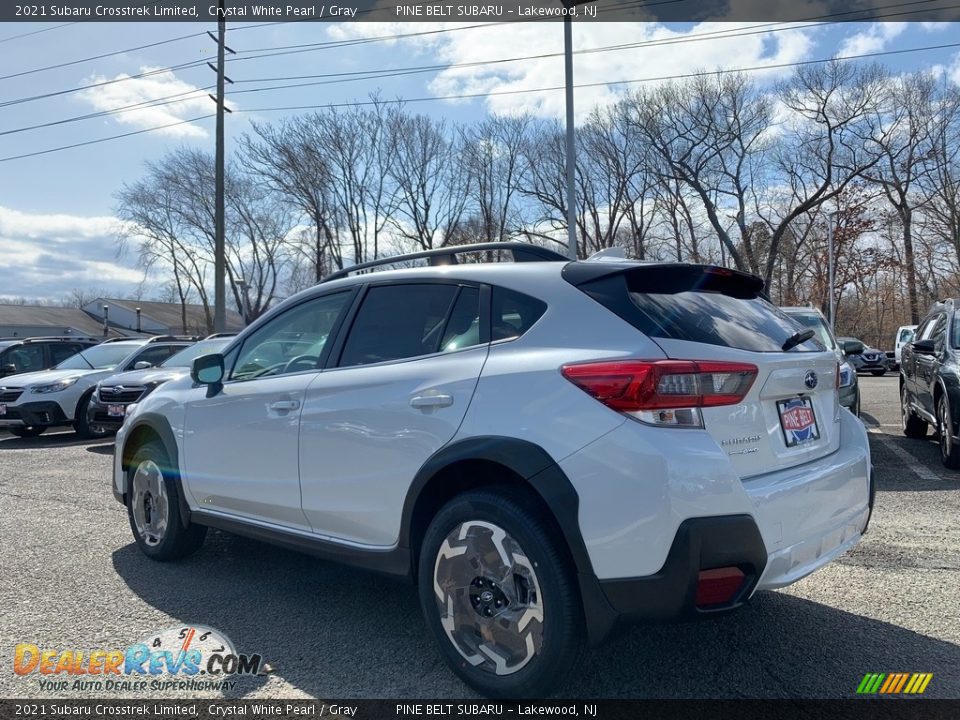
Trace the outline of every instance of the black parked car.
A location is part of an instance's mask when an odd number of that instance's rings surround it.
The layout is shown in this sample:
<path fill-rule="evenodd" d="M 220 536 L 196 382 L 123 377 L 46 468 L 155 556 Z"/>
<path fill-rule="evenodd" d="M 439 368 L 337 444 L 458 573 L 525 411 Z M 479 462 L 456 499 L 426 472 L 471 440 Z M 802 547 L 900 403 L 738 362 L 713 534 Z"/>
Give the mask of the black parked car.
<path fill-rule="evenodd" d="M 870 347 L 855 338 L 846 337 L 837 338 L 841 345 L 845 343 L 858 343 L 862 344 L 864 348 L 861 353 L 848 355 L 848 361 L 852 363 L 857 372 L 869 372 L 875 376 L 883 376 L 889 369 L 889 362 L 884 352 Z"/>
<path fill-rule="evenodd" d="M 914 340 L 903 347 L 901 355 L 900 382 L 902 423 L 904 434 L 912 438 L 926 438 L 929 426 L 934 426 L 939 437 L 940 454 L 943 464 L 949 468 L 960 468 L 960 440 L 957 436 L 957 424 L 960 417 L 960 368 L 957 363 L 960 350 L 960 328 L 956 326 L 959 300 L 947 300 L 934 306 L 918 327 Z"/>

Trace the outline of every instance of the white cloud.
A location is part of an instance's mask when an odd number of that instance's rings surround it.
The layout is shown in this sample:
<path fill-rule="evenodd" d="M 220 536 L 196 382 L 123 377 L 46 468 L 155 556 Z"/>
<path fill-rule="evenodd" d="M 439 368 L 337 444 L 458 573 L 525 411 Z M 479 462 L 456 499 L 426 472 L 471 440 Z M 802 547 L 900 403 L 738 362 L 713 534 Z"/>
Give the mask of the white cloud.
<path fill-rule="evenodd" d="M 59 214 L 32 214 L 0 206 L 0 276 L 4 279 L 0 293 L 6 296 L 21 296 L 29 298 L 52 298 L 61 296 L 72 288 L 103 287 L 123 293 L 133 290 L 142 278 L 142 272 L 117 258 L 117 235 L 122 226 L 121 221 L 111 217 L 87 217 Z"/>
<path fill-rule="evenodd" d="M 945 30 L 955 26 L 957 23 L 947 22 L 921 22 L 919 24 L 922 30 L 929 32 L 937 32 Z"/>
<path fill-rule="evenodd" d="M 206 91 L 180 79 L 171 71 L 154 72 L 160 69 L 143 66 L 139 73 L 156 72 L 145 77 L 130 78 L 130 74 L 122 73 L 112 78 L 96 75 L 86 78 L 84 84 L 102 83 L 109 80 L 123 80 L 78 92 L 78 97 L 98 111 L 111 110 L 156 100 L 166 104 L 149 105 L 113 114 L 109 117 L 119 123 L 140 129 L 164 126 L 211 113 L 215 108 Z M 196 124 L 179 124 L 156 132 L 169 136 L 201 138 L 207 137 L 207 131 Z"/>
<path fill-rule="evenodd" d="M 908 23 L 900 22 L 878 22 L 871 24 L 868 28 L 845 39 L 837 52 L 837 56 L 859 55 L 881 51 L 887 47 L 888 43 L 902 34 L 908 27 Z"/>
<path fill-rule="evenodd" d="M 574 26 L 574 58 L 575 84 L 580 85 L 576 94 L 577 115 L 582 118 L 596 105 L 609 103 L 635 84 L 609 84 L 615 80 L 633 80 L 680 75 L 697 71 L 784 64 L 807 58 L 813 45 L 813 30 L 800 29 L 752 34 L 749 24 L 701 23 L 682 32 L 654 23 L 587 23 Z M 508 92 L 564 85 L 562 26 L 558 23 L 515 23 L 429 35 L 399 40 L 408 47 L 430 55 L 435 60 L 453 65 L 527 56 L 551 55 L 527 60 L 452 68 L 439 72 L 427 86 L 435 96 Z M 563 117 L 565 96 L 561 90 L 494 95 L 485 99 L 487 110 L 497 113 L 529 112 L 545 117 Z M 411 25 L 392 24 L 370 28 L 368 23 L 344 24 L 330 31 L 337 39 L 411 32 Z M 771 69 L 752 73 L 758 80 L 781 76 L 789 70 Z M 583 51 L 624 45 L 629 47 L 593 52 Z M 708 36 L 694 41 L 692 36 Z"/>

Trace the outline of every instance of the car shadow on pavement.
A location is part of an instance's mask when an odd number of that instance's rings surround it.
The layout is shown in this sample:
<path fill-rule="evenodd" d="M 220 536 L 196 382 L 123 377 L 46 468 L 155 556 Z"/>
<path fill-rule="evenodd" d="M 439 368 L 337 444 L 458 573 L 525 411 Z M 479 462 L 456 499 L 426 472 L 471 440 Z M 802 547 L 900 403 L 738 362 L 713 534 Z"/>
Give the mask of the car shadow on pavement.
<path fill-rule="evenodd" d="M 112 441 L 106 444 L 92 445 L 86 448 L 87 452 L 98 454 L 111 456 L 113 455 L 115 446 Z"/>
<path fill-rule="evenodd" d="M 422 618 L 413 586 L 224 533 L 209 532 L 205 546 L 195 555 L 179 563 L 157 563 L 146 559 L 132 543 L 113 552 L 113 567 L 130 589 L 146 603 L 181 622 L 208 625 L 227 634 L 241 653 L 261 653 L 278 677 L 311 696 L 331 698 L 468 697 L 473 694 L 444 666 Z M 759 593 L 748 606 L 732 614 L 694 623 L 636 627 L 586 657 L 583 667 L 562 693 L 569 697 L 691 698 L 806 697 L 850 698 L 867 672 L 933 672 L 927 697 L 960 697 L 960 646 L 901 627 L 786 594 Z M 263 677 L 239 682 L 232 696 L 243 696 L 267 681 Z"/>
<path fill-rule="evenodd" d="M 80 438 L 77 434 L 72 431 L 48 433 L 35 437 L 21 438 L 5 433 L 0 436 L 0 450 L 39 449 L 47 448 L 74 447 L 89 445 L 102 442 L 102 440 L 93 440 Z"/>

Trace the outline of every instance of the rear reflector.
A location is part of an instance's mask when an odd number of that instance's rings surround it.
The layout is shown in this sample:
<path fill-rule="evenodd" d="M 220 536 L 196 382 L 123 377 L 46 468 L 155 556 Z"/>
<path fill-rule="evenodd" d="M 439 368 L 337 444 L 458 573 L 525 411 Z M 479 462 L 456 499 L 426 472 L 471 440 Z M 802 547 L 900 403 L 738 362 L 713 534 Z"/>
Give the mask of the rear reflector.
<path fill-rule="evenodd" d="M 700 571 L 698 577 L 698 582 L 695 602 L 698 608 L 729 603 L 736 595 L 742 587 L 745 575 L 738 567 L 726 567 Z"/>
<path fill-rule="evenodd" d="M 623 412 L 711 407 L 737 404 L 743 400 L 757 376 L 758 368 L 751 364 L 727 362 L 675 360 L 647 361 L 626 360 L 594 362 L 562 366 L 561 373 L 569 380 L 602 403 L 615 410 Z"/>

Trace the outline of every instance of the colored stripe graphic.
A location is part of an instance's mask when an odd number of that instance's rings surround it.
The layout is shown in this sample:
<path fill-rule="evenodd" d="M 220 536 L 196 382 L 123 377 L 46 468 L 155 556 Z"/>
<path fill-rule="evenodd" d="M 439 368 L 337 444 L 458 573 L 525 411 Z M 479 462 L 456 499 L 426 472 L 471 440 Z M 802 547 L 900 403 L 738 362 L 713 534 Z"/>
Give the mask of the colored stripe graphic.
<path fill-rule="evenodd" d="M 923 694 L 933 677 L 933 673 L 866 673 L 857 688 L 856 694 Z"/>

